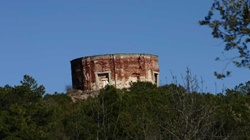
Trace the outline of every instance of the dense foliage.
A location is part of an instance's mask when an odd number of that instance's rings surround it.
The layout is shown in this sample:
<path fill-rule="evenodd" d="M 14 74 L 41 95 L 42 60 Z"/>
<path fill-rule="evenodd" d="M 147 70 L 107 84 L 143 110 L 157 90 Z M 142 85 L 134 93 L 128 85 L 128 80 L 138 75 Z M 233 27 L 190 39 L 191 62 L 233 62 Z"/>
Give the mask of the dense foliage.
<path fill-rule="evenodd" d="M 250 54 L 248 44 L 249 46 L 250 38 L 250 4 L 249 0 L 214 0 L 210 10 L 209 9 L 208 15 L 204 18 L 206 19 L 199 21 L 200 25 L 208 26 L 208 27 L 212 29 L 212 36 L 215 38 L 222 40 L 225 44 L 224 50 L 227 51 L 235 51 L 235 49 L 237 55 L 225 59 L 229 62 L 233 62 L 237 67 L 243 67 L 250 68 Z M 224 78 L 225 76 L 230 74 L 229 70 L 226 74 L 219 74 L 215 72 L 216 76 L 219 78 Z M 216 60 L 220 60 L 219 56 Z"/>
<path fill-rule="evenodd" d="M 25 139 L 29 140 L 50 139 L 74 140 L 91 139 L 146 139 L 150 140 L 157 139 L 236 139 L 250 139 L 250 106 L 249 83 L 241 84 L 234 89 L 227 90 L 225 94 L 220 94 L 200 93 L 193 91 L 191 92 L 181 86 L 173 84 L 157 87 L 153 84 L 140 82 L 132 84 L 130 89 L 126 89 L 122 90 L 109 86 L 102 90 L 96 98 L 89 98 L 84 101 L 72 102 L 70 98 L 65 94 L 48 94 L 44 96 L 44 87 L 38 85 L 32 77 L 24 75 L 24 79 L 20 85 L 12 87 L 7 85 L 0 88 L 0 139 Z"/>

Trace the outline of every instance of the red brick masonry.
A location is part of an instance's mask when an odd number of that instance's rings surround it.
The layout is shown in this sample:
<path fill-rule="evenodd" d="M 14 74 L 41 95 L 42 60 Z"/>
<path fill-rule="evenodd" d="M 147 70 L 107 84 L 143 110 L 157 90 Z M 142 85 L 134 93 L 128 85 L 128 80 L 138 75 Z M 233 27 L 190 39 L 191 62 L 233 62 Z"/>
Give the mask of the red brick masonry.
<path fill-rule="evenodd" d="M 159 75 L 158 56 L 150 54 L 104 54 L 106 55 L 85 56 L 87 57 L 78 58 L 71 61 L 72 83 L 74 89 L 79 89 L 87 91 L 98 90 L 108 84 L 113 85 L 118 88 L 128 88 L 130 82 L 143 81 L 148 81 L 153 83 L 159 85 Z"/>

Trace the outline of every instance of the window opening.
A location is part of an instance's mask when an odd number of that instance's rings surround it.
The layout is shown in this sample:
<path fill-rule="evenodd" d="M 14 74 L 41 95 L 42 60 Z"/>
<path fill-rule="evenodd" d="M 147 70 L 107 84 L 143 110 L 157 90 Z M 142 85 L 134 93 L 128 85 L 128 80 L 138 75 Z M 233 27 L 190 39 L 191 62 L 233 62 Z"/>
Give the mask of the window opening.
<path fill-rule="evenodd" d="M 159 83 L 159 73 L 155 72 L 154 73 L 154 85 L 155 83 L 158 87 Z"/>
<path fill-rule="evenodd" d="M 136 82 L 140 81 L 140 74 L 138 73 L 133 73 L 131 76 L 131 82 Z"/>
<path fill-rule="evenodd" d="M 99 89 L 103 88 L 107 85 L 108 85 L 110 81 L 109 77 L 109 73 L 97 73 L 96 76 L 97 76 L 96 80 L 98 80 L 96 82 Z"/>

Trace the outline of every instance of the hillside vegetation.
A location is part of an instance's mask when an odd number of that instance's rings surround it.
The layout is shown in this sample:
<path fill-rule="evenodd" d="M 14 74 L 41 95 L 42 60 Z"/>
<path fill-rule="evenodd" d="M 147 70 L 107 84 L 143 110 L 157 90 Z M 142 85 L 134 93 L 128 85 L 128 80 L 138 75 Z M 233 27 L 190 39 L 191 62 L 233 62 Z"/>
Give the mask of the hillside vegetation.
<path fill-rule="evenodd" d="M 107 86 L 101 90 L 98 96 L 94 98 L 89 98 L 83 101 L 72 102 L 70 97 L 66 94 L 60 93 L 48 94 L 44 95 L 45 91 L 44 86 L 38 84 L 32 77 L 25 75 L 20 85 L 0 87 L 0 139 L 23 139 L 32 140 L 49 139 L 53 140 L 58 139 L 64 140 L 105 139 L 144 139 L 148 140 L 179 139 L 183 140 L 194 139 L 250 139 L 250 108 L 249 83 L 239 85 L 232 89 L 228 89 L 225 94 L 200 93 L 183 87 L 183 86 L 172 84 L 157 87 L 151 83 L 143 82 L 132 83 L 130 89 L 117 89 L 111 86 Z"/>

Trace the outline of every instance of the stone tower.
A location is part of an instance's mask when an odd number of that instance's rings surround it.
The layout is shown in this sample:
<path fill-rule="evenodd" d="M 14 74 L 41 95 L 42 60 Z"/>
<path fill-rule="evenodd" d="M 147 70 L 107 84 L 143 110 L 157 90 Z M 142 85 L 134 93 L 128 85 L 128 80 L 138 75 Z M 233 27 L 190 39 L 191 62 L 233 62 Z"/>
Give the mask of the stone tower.
<path fill-rule="evenodd" d="M 88 56 L 75 59 L 71 61 L 72 85 L 74 89 L 80 89 L 86 91 L 93 91 L 98 90 L 106 86 L 107 84 L 115 86 L 117 88 L 127 88 L 130 86 L 130 82 L 142 81 L 146 81 L 151 82 L 159 86 L 159 75 L 158 56 L 150 54 L 106 54 L 104 55 L 100 55 Z"/>

